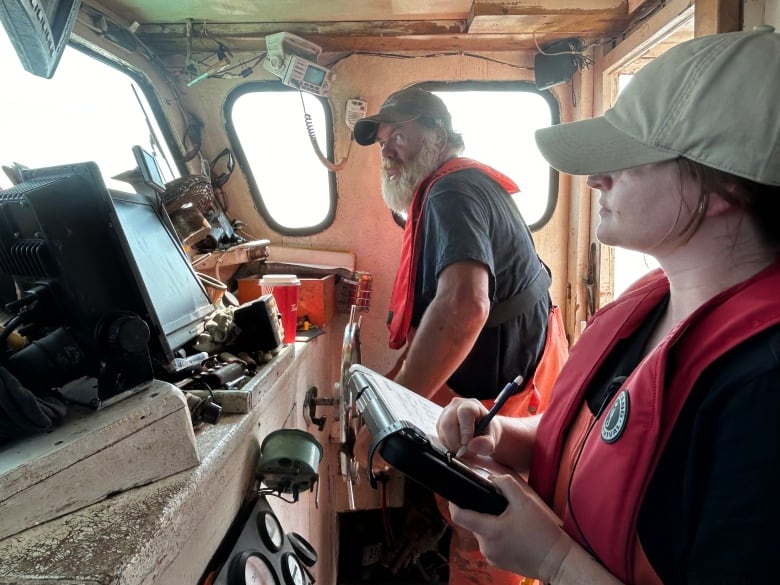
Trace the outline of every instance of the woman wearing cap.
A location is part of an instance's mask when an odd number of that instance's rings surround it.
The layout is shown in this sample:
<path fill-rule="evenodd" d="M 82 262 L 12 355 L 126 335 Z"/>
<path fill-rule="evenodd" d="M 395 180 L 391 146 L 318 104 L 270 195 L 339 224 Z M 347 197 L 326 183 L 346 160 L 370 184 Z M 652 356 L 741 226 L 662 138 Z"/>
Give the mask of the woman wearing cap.
<path fill-rule="evenodd" d="M 676 46 L 640 71 L 605 116 L 538 131 L 537 144 L 552 166 L 564 172 L 588 175 L 588 186 L 600 192 L 600 241 L 653 255 L 661 266 L 593 316 L 557 380 L 547 412 L 537 419 L 494 418 L 484 436 L 473 438 L 474 423 L 486 412 L 477 402 L 458 399 L 446 408 L 439 422 L 439 434 L 450 449 L 462 446 L 529 475 L 527 484 L 515 474 L 494 478 L 510 504 L 498 518 L 450 506 L 453 521 L 474 532 L 487 559 L 499 567 L 556 584 L 579 583 L 780 583 L 774 559 L 780 546 L 780 498 L 776 495 L 780 471 L 780 332 L 780 228 L 780 36 L 767 26 L 754 31 L 701 37 Z"/>

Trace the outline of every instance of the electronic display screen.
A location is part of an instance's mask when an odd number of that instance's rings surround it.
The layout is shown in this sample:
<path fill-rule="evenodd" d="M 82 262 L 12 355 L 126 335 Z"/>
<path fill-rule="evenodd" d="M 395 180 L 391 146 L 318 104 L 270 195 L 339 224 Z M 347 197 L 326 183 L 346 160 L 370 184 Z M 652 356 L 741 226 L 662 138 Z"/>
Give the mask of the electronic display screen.
<path fill-rule="evenodd" d="M 165 192 L 165 182 L 162 176 L 156 157 L 139 146 L 135 145 L 132 149 L 134 155 L 144 182 L 155 191 L 161 194 Z"/>
<path fill-rule="evenodd" d="M 204 314 L 213 310 L 209 299 L 193 273 L 191 266 L 170 233 L 162 224 L 153 206 L 118 195 L 114 197 L 115 208 L 140 277 L 139 281 L 146 287 L 149 300 L 164 335 L 168 336 L 175 333 L 180 326 L 191 326 L 195 330 Z M 179 344 L 174 343 L 172 350 Z"/>
<path fill-rule="evenodd" d="M 324 80 L 327 72 L 323 69 L 309 65 L 304 75 L 304 81 L 315 85 L 321 85 Z"/>
<path fill-rule="evenodd" d="M 176 236 L 157 193 L 126 193 L 107 190 L 96 163 L 91 162 L 40 169 L 24 169 L 21 183 L 3 192 L 4 201 L 23 203 L 0 206 L 0 272 L 12 276 L 27 297 L 35 285 L 51 293 L 39 294 L 44 310 L 25 321 L 34 343 L 44 343 L 51 356 L 79 355 L 79 360 L 64 362 L 68 365 L 42 377 L 28 367 L 28 358 L 14 356 L 24 384 L 46 389 L 62 385 L 83 376 L 97 379 L 97 397 L 103 401 L 152 376 L 152 369 L 166 369 L 181 348 L 199 335 L 215 307 Z M 134 371 L 120 380 L 117 360 L 124 360 L 130 352 L 112 342 L 113 327 L 128 317 L 144 320 L 151 335 L 148 341 L 148 372 L 143 358 L 132 364 Z M 57 331 L 67 331 L 65 340 Z M 137 331 L 134 343 L 142 336 Z"/>
<path fill-rule="evenodd" d="M 205 319 L 214 309 L 209 297 L 193 270 L 177 239 L 163 223 L 154 203 L 143 196 L 123 193 L 112 192 L 114 208 L 123 234 L 123 241 L 133 269 L 136 273 L 136 281 L 146 301 L 153 327 L 159 335 L 159 340 L 167 360 L 172 359 L 174 351 L 193 338 L 202 331 Z"/>
<path fill-rule="evenodd" d="M 203 330 L 203 324 L 214 308 L 210 298 L 191 265 L 156 194 L 127 193 L 107 190 L 95 162 L 25 171 L 24 182 L 16 187 L 32 209 L 22 218 L 0 213 L 0 270 L 16 276 L 57 278 L 62 289 L 63 318 L 90 338 L 95 325 L 105 314 L 128 311 L 146 318 L 156 340 L 150 348 L 153 358 L 165 363 L 173 359 L 175 351 L 194 338 Z M 5 256 L 14 256 L 10 248 L 15 241 L 6 236 L 22 230 L 13 226 L 21 221 L 29 235 L 57 245 L 50 245 L 51 265 L 24 270 L 15 266 L 2 267 L 3 248 L 9 249 Z M 17 265 L 30 265 L 29 260 Z M 9 224 L 5 230 L 3 220 Z"/>

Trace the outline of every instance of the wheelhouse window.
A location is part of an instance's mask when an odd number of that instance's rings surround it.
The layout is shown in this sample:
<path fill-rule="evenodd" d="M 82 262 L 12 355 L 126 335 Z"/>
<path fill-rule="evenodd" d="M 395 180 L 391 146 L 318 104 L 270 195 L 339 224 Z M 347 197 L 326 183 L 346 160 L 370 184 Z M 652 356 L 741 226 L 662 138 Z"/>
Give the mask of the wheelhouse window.
<path fill-rule="evenodd" d="M 228 129 L 233 143 L 237 145 L 236 154 L 247 172 L 253 197 L 264 219 L 275 231 L 287 235 L 308 235 L 322 230 L 332 223 L 335 213 L 335 173 L 327 168 L 322 158 L 333 161 L 331 120 L 326 101 L 310 93 L 300 92 L 275 82 L 259 82 L 244 86 L 228 99 L 225 109 Z M 316 139 L 317 148 L 313 147 L 312 136 Z"/>
<path fill-rule="evenodd" d="M 149 103 L 144 96 L 141 83 L 123 71 L 97 58 L 91 53 L 68 46 L 52 79 L 39 78 L 24 70 L 5 31 L 0 26 L 0 71 L 3 77 L 3 90 L 0 94 L 0 165 L 13 167 L 14 163 L 31 168 L 39 168 L 91 161 L 96 161 L 107 187 L 127 191 L 132 190 L 129 183 L 111 178 L 137 167 L 131 146 L 138 145 L 156 154 L 165 182 L 175 178 L 178 173 Z M 14 183 L 6 172 L 0 172 L 0 188 L 8 188 Z"/>
<path fill-rule="evenodd" d="M 557 123 L 559 119 L 558 105 L 550 92 L 537 90 L 531 83 L 492 83 L 464 82 L 447 84 L 423 84 L 425 88 L 440 96 L 446 104 L 452 116 L 454 130 L 462 134 L 465 142 L 464 155 L 491 166 L 513 179 L 521 189 L 513 198 L 525 220 L 532 230 L 540 229 L 550 218 L 557 202 L 558 174 L 551 169 L 537 148 L 534 137 L 534 130 Z"/>

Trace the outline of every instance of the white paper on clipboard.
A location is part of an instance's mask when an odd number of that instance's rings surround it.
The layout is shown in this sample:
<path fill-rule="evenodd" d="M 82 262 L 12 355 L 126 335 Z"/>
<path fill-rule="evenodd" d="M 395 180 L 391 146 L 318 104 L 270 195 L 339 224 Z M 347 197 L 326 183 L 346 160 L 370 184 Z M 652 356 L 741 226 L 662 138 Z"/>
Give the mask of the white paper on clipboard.
<path fill-rule="evenodd" d="M 407 421 L 413 424 L 426 435 L 433 446 L 445 453 L 445 448 L 438 437 L 436 429 L 436 423 L 443 409 L 438 405 L 397 383 L 359 364 L 354 364 L 350 369 L 350 374 L 359 371 L 371 379 L 377 397 L 383 404 L 389 415 L 396 421 Z"/>

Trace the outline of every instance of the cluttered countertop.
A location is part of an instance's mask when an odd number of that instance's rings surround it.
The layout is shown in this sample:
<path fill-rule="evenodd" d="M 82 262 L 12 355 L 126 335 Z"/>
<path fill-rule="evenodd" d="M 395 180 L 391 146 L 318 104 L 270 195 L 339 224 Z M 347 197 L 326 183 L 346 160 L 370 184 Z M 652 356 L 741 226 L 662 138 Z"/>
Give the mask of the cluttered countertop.
<path fill-rule="evenodd" d="M 79 457 L 73 444 L 48 434 L 35 440 L 54 440 L 61 452 L 52 454 L 50 460 L 64 462 L 47 468 L 54 473 L 45 478 L 44 466 L 37 466 L 38 478 L 30 470 L 37 467 L 17 465 L 25 446 L 10 445 L 0 455 L 0 525 L 4 534 L 0 542 L 0 585 L 49 582 L 109 584 L 196 583 L 250 488 L 260 436 L 278 428 L 305 426 L 298 408 L 299 394 L 311 383 L 327 384 L 328 338 L 325 334 L 307 342 L 287 345 L 244 386 L 252 406 L 247 414 L 224 414 L 217 424 L 205 424 L 187 433 L 182 415 L 189 417 L 181 391 L 167 383 L 154 381 L 149 388 L 105 410 L 110 419 L 114 408 L 116 420 L 102 421 L 99 429 L 80 428 L 76 434 L 102 433 L 101 442 L 113 432 L 114 440 Z M 310 372 L 326 372 L 322 380 L 302 380 Z M 32 527 L 19 531 L 21 521 Z M 146 484 L 130 487 L 135 480 Z"/>

